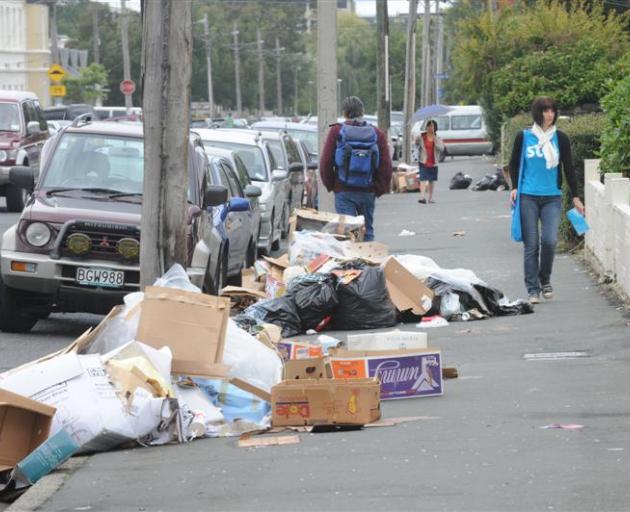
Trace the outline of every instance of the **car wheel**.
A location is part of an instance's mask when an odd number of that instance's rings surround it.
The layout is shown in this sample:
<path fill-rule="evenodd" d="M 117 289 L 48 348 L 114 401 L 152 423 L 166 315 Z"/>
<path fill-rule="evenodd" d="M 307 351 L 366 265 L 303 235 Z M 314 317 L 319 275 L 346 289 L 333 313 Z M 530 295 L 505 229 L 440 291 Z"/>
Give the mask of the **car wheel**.
<path fill-rule="evenodd" d="M 245 264 L 245 268 L 249 268 L 253 266 L 255 264 L 257 251 L 256 253 L 257 246 L 256 241 L 256 240 L 252 239 L 250 242 L 247 252 Z"/>
<path fill-rule="evenodd" d="M 289 233 L 290 215 L 290 207 L 285 204 L 282 215 L 281 234 L 281 239 L 286 239 Z"/>
<path fill-rule="evenodd" d="M 16 187 L 13 185 L 8 185 L 6 189 L 6 201 L 7 211 L 12 212 L 20 212 L 23 210 L 26 199 L 28 194 L 26 190 L 21 188 Z"/>
<path fill-rule="evenodd" d="M 19 292 L 7 286 L 0 280 L 0 331 L 19 333 L 30 331 L 38 321 L 37 317 L 26 310 L 23 305 L 23 301 L 20 301 Z"/>

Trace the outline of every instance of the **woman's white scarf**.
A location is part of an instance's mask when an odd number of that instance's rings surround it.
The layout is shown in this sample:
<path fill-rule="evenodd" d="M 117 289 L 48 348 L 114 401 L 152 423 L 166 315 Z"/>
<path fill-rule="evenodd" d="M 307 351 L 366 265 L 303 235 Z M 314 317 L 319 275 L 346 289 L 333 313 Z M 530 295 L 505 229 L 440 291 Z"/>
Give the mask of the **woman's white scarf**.
<path fill-rule="evenodd" d="M 555 125 L 545 131 L 536 123 L 534 123 L 532 129 L 533 134 L 538 138 L 538 146 L 541 150 L 545 159 L 547 169 L 552 169 L 558 166 L 559 162 L 559 152 L 552 142 L 552 140 L 557 131 Z"/>

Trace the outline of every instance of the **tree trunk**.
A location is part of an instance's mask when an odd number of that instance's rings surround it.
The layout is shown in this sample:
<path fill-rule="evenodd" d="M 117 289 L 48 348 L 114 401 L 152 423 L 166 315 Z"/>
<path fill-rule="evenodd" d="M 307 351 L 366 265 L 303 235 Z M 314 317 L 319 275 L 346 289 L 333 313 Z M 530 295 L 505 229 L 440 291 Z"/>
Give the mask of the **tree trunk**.
<path fill-rule="evenodd" d="M 188 184 L 189 111 L 191 86 L 192 32 L 191 0 L 144 0 L 143 11 L 143 73 L 144 173 L 140 262 L 142 287 L 149 285 L 175 262 L 187 267 L 187 224 L 188 206 L 187 202 Z"/>

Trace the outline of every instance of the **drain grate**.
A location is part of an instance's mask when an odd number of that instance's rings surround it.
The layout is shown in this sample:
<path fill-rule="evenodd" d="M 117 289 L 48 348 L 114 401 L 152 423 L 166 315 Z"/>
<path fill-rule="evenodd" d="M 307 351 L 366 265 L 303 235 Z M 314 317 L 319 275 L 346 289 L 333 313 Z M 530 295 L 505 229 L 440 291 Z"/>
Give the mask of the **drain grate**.
<path fill-rule="evenodd" d="M 589 353 L 585 351 L 568 351 L 566 352 L 552 352 L 534 353 L 524 354 L 523 358 L 526 360 L 540 361 L 541 360 L 555 360 L 570 359 L 590 357 Z"/>

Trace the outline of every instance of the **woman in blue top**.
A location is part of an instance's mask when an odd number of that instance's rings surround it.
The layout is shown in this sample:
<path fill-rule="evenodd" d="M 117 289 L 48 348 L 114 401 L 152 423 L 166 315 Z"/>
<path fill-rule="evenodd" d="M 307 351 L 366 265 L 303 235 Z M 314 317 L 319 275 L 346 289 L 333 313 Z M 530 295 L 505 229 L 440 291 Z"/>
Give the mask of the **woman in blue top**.
<path fill-rule="evenodd" d="M 524 268 L 525 282 L 530 302 L 539 304 L 541 291 L 544 298 L 549 299 L 553 298 L 553 289 L 550 281 L 562 209 L 562 173 L 566 177 L 574 207 L 583 215 L 584 207 L 577 193 L 577 182 L 572 161 L 570 142 L 566 134 L 556 129 L 557 109 L 555 101 L 548 97 L 540 97 L 534 100 L 531 110 L 534 122 L 532 127 L 521 132 L 516 136 L 509 166 L 512 181 L 511 200 L 513 205 L 516 201 L 517 195 L 520 195 L 520 209 L 522 232 L 524 247 Z M 523 173 L 519 187 L 519 172 Z"/>

